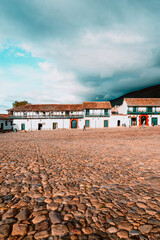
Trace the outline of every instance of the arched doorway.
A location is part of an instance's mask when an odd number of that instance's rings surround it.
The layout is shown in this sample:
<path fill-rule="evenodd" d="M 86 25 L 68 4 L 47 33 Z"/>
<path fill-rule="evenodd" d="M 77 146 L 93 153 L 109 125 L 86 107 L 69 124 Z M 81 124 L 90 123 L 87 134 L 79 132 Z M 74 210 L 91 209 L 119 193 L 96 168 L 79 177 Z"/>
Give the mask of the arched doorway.
<path fill-rule="evenodd" d="M 120 126 L 120 120 L 117 121 L 117 126 Z"/>
<path fill-rule="evenodd" d="M 72 120 L 71 123 L 71 128 L 72 128 L 76 129 L 77 127 L 77 121 L 76 120 Z"/>
<path fill-rule="evenodd" d="M 141 119 L 141 125 L 146 125 L 147 120 L 146 116 L 142 116 Z"/>
<path fill-rule="evenodd" d="M 140 126 L 144 125 L 149 126 L 149 116 L 147 115 L 140 115 L 139 118 L 139 126 Z"/>

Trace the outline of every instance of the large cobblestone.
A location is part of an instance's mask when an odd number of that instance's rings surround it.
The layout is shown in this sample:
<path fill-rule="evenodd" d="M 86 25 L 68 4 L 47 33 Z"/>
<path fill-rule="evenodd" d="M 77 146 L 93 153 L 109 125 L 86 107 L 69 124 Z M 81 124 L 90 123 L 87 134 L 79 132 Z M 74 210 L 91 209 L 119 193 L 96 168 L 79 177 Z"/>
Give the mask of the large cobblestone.
<path fill-rule="evenodd" d="M 10 133 L 6 134 L 0 135 L 0 225 L 0 237 L 3 239 L 56 239 L 144 239 L 155 240 L 160 239 L 160 170 L 159 166 L 160 158 L 160 150 L 159 146 L 160 138 L 160 127 L 152 127 L 140 129 L 135 127 L 130 129 L 124 128 L 89 130 L 85 131 L 79 130 L 66 130 L 44 131 Z"/>

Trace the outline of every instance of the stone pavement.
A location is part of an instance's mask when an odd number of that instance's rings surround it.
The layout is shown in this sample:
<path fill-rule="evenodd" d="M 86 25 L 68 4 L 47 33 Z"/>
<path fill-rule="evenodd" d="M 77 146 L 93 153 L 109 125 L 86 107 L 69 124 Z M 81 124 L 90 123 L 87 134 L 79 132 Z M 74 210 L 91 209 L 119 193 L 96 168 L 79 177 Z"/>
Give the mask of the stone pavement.
<path fill-rule="evenodd" d="M 8 133 L 0 135 L 0 212 L 1 216 L 0 221 L 0 240 L 5 239 L 13 240 L 20 239 L 28 240 L 35 239 L 73 239 L 90 240 L 109 239 L 116 240 L 120 239 L 151 240 L 156 240 L 160 239 L 160 127 L 150 127 L 142 129 L 134 127 L 129 129 L 123 128 L 89 130 L 85 131 L 79 130 L 62 130 Z"/>

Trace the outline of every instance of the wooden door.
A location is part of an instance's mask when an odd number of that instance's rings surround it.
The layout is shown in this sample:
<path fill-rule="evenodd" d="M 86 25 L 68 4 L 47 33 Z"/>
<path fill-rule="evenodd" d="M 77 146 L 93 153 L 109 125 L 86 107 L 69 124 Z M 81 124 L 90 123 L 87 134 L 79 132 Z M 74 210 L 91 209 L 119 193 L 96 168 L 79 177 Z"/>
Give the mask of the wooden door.
<path fill-rule="evenodd" d="M 108 120 L 104 120 L 104 127 L 108 127 Z"/>
<path fill-rule="evenodd" d="M 21 124 L 21 130 L 25 130 L 25 124 Z"/>

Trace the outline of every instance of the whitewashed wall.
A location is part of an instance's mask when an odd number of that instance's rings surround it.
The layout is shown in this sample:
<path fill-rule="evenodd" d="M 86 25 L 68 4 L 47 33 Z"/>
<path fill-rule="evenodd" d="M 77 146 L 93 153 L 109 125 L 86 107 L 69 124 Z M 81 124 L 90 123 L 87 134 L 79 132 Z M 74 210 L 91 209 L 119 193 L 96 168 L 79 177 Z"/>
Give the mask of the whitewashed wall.
<path fill-rule="evenodd" d="M 57 123 L 58 125 L 58 129 L 69 129 L 70 127 L 70 119 L 14 119 L 13 122 L 14 129 L 21 130 L 21 124 L 25 124 L 25 130 L 29 131 L 34 130 L 38 130 L 38 125 L 39 123 L 42 124 L 42 130 L 52 130 L 53 128 L 53 123 Z M 84 123 L 84 119 L 78 119 L 78 125 L 80 129 L 83 129 Z"/>
<path fill-rule="evenodd" d="M 13 126 L 11 124 L 11 120 L 6 120 L 0 120 L 0 129 L 1 127 L 1 123 L 3 123 L 3 130 L 12 130 Z M 7 125 L 6 127 L 5 123 L 7 121 Z"/>
<path fill-rule="evenodd" d="M 85 120 L 89 120 L 89 128 L 104 128 L 104 120 L 108 120 L 108 128 L 110 123 L 110 118 L 108 117 L 109 118 L 105 117 L 87 117 L 86 115 Z"/>
<path fill-rule="evenodd" d="M 118 111 L 119 114 L 127 114 L 128 107 L 126 101 L 125 103 L 125 99 L 122 104 L 122 105 L 119 106 Z"/>
<path fill-rule="evenodd" d="M 127 127 L 131 126 L 130 125 L 130 117 L 129 119 L 127 115 L 122 116 L 124 115 L 111 115 L 110 120 L 109 128 L 110 127 L 117 127 L 118 120 L 120 120 L 120 125 L 121 127 L 124 123 L 126 126 Z"/>
<path fill-rule="evenodd" d="M 147 112 L 145 111 L 147 111 L 147 107 L 137 107 L 137 111 Z"/>

